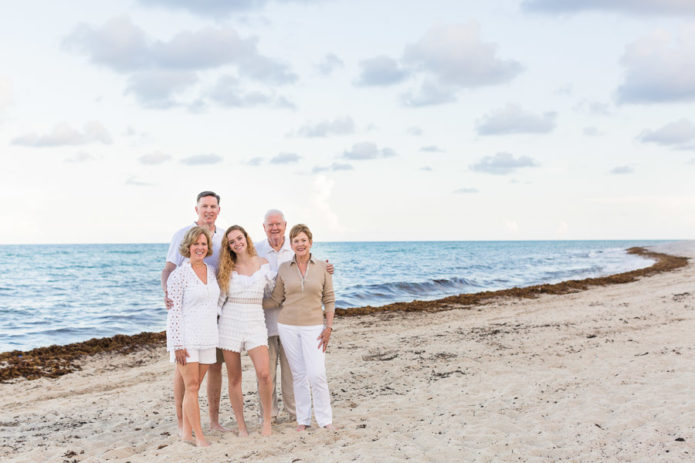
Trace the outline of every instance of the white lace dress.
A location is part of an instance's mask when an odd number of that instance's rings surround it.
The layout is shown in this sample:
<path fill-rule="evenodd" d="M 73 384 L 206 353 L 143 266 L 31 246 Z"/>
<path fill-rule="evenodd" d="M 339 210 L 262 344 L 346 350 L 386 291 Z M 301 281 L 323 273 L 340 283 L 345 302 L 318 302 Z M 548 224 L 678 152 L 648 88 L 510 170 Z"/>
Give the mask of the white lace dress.
<path fill-rule="evenodd" d="M 251 276 L 241 275 L 236 272 L 232 273 L 227 292 L 220 295 L 218 306 L 221 310 L 218 324 L 219 338 L 218 348 L 236 352 L 240 352 L 244 349 L 248 351 L 258 346 L 267 345 L 267 332 L 262 301 L 266 287 L 273 288 L 275 275 L 268 264 L 264 264 Z"/>
<path fill-rule="evenodd" d="M 214 268 L 207 264 L 207 284 L 203 283 L 198 277 L 187 260 L 172 272 L 167 282 L 167 290 L 169 298 L 173 301 L 173 307 L 167 312 L 167 351 L 173 351 L 183 349 L 203 349 L 216 348 L 218 341 L 217 318 L 217 307 L 220 291 L 216 278 Z"/>

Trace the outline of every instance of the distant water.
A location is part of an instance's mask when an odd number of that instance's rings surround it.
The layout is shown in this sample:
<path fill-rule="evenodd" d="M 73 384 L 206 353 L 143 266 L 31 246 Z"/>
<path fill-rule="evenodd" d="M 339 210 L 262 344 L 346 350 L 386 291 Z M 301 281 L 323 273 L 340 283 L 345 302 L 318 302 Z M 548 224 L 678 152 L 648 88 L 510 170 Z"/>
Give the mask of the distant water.
<path fill-rule="evenodd" d="M 160 277 L 167 249 L 167 244 L 89 245 L 0 245 L 0 351 L 23 350 L 54 344 L 65 344 L 97 337 L 165 330 L 166 313 L 163 307 Z M 338 307 L 346 308 L 415 300 L 431 300 L 455 294 L 483 291 L 613 274 L 649 266 L 651 261 L 624 253 L 626 248 L 656 244 L 660 241 L 546 241 L 516 242 L 338 242 L 314 244 L 314 255 L 331 260 L 337 266 L 334 278 Z"/>

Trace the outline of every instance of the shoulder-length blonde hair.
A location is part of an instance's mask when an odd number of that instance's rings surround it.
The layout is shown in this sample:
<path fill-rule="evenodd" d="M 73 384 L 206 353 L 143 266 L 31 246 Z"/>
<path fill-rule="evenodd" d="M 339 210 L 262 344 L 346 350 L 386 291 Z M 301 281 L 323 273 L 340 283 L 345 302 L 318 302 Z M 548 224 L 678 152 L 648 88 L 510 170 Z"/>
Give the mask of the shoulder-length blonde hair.
<path fill-rule="evenodd" d="M 207 252 L 206 257 L 213 255 L 212 240 L 209 231 L 201 227 L 197 226 L 192 226 L 186 233 L 181 243 L 179 248 L 179 252 L 183 257 L 187 258 L 191 258 L 190 252 L 190 248 L 192 244 L 196 242 L 201 235 L 205 235 L 207 242 L 208 248 Z"/>
<path fill-rule="evenodd" d="M 228 236 L 231 231 L 238 230 L 243 234 L 246 240 L 249 255 L 253 256 L 257 255 L 253 242 L 244 228 L 239 225 L 232 225 L 225 231 L 220 250 L 220 257 L 217 278 L 219 287 L 222 292 L 226 292 L 229 287 L 229 282 L 236 263 L 237 257 L 235 253 L 230 249 Z"/>

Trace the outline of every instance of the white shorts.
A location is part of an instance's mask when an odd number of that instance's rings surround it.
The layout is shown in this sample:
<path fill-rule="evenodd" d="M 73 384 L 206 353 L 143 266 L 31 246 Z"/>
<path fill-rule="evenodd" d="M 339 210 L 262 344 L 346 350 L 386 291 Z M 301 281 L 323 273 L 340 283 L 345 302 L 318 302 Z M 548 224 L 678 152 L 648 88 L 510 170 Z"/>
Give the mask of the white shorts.
<path fill-rule="evenodd" d="M 267 330 L 263 321 L 248 322 L 235 324 L 220 323 L 218 347 L 221 349 L 240 353 L 244 350 L 249 351 L 260 346 L 268 346 L 268 341 Z"/>
<path fill-rule="evenodd" d="M 186 363 L 214 364 L 217 362 L 217 358 L 216 347 L 204 349 L 193 349 L 187 348 L 188 357 L 186 359 Z M 170 362 L 176 364 L 175 351 L 170 351 Z"/>

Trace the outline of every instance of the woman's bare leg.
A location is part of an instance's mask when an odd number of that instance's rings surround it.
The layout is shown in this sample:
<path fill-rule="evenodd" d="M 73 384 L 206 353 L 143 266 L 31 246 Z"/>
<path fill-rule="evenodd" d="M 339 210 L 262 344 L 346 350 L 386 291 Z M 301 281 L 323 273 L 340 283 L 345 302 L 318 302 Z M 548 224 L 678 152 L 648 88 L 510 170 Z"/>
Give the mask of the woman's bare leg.
<path fill-rule="evenodd" d="M 267 346 L 260 346 L 250 350 L 248 353 L 254 365 L 258 382 L 258 388 L 263 411 L 263 421 L 261 435 L 268 436 L 272 435 L 271 422 L 272 390 L 272 383 L 270 378 L 269 365 L 269 355 Z"/>
<path fill-rule="evenodd" d="M 239 437 L 244 437 L 249 436 L 244 418 L 243 405 L 243 395 L 241 385 L 242 375 L 240 353 L 224 350 L 223 353 L 227 370 L 228 378 L 228 384 L 230 401 L 234 412 L 237 423 Z"/>
<path fill-rule="evenodd" d="M 189 441 L 193 441 L 192 432 L 194 432 L 196 445 L 201 446 L 208 446 L 209 444 L 205 439 L 202 431 L 198 398 L 198 393 L 201 382 L 200 373 L 200 366 L 198 362 L 190 362 L 183 365 L 177 363 L 177 367 L 181 373 L 184 382 L 185 388 L 182 407 L 183 411 L 184 424 L 182 440 Z M 208 371 L 206 365 L 204 371 Z"/>

